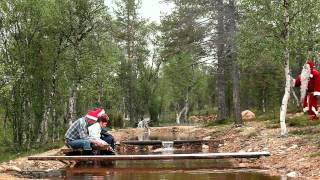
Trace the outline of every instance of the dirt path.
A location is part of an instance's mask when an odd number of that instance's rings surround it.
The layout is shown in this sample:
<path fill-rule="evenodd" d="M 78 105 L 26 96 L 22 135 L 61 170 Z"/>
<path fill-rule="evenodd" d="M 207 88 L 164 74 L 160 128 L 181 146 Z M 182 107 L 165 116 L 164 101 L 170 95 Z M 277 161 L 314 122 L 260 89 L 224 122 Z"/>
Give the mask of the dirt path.
<path fill-rule="evenodd" d="M 305 132 L 303 135 L 296 133 L 298 135 L 291 134 L 286 138 L 279 138 L 279 128 L 270 126 L 264 122 L 246 122 L 245 126 L 241 128 L 233 128 L 230 126 L 222 126 L 211 128 L 205 128 L 190 126 L 180 126 L 155 128 L 151 128 L 151 136 L 156 136 L 163 137 L 174 132 L 180 137 L 186 139 L 191 138 L 204 139 L 221 139 L 223 143 L 219 144 L 218 152 L 237 152 L 241 151 L 245 152 L 256 151 L 270 151 L 271 157 L 263 157 L 259 159 L 238 159 L 232 160 L 235 167 L 256 168 L 260 168 L 269 170 L 270 174 L 277 175 L 285 175 L 287 174 L 298 177 L 308 177 L 308 179 L 320 179 L 320 157 L 319 142 L 318 138 L 320 133 L 320 127 L 316 126 L 303 128 L 289 128 L 289 132 Z M 63 168 L 65 165 L 62 163 L 54 161 L 28 161 L 26 157 L 22 157 L 12 161 L 0 164 L 0 179 L 8 179 L 10 177 L 10 172 L 33 170 L 50 170 Z M 111 131 L 117 141 L 119 141 L 141 136 L 143 133 L 143 129 L 122 129 L 115 131 Z M 60 149 L 55 149 L 38 155 L 52 155 L 57 153 Z M 20 179 L 16 177 L 14 179 Z"/>

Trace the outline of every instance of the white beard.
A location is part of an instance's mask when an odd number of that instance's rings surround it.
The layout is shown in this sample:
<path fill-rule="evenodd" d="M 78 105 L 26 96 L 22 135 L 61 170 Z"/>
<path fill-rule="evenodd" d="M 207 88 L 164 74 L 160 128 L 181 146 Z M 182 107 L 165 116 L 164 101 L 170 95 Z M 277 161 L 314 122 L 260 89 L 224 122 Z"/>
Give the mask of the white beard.
<path fill-rule="evenodd" d="M 305 98 L 308 87 L 308 84 L 310 76 L 310 70 L 311 72 L 310 66 L 309 64 L 305 64 L 303 67 L 301 74 L 301 80 L 300 95 L 301 95 L 300 100 L 302 104 L 304 99 Z"/>

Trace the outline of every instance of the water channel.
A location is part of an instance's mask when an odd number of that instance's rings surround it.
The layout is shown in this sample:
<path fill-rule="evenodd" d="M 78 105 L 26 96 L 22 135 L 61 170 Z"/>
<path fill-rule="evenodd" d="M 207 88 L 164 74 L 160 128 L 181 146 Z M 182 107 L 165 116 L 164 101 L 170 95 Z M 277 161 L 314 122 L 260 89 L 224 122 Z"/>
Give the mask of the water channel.
<path fill-rule="evenodd" d="M 145 180 L 203 180 L 207 179 L 228 180 L 284 180 L 282 177 L 270 176 L 266 174 L 266 171 L 249 169 L 231 169 L 231 164 L 225 160 L 166 160 L 164 161 L 117 161 L 112 165 L 103 167 L 99 166 L 86 166 L 66 169 L 65 175 L 64 179 L 73 180 L 102 180 L 106 179 L 119 180 L 130 180 L 134 179 Z"/>
<path fill-rule="evenodd" d="M 103 165 L 100 163 L 94 163 L 94 162 L 83 164 L 77 164 L 75 167 L 62 170 L 58 173 L 60 177 L 55 176 L 47 179 L 57 180 L 59 179 L 72 180 L 103 180 L 107 179 L 114 180 L 204 180 L 208 179 L 227 180 L 290 180 L 286 177 L 274 176 L 270 176 L 266 170 L 257 169 L 235 168 L 234 167 L 229 159 L 202 159 L 198 160 L 192 159 L 194 160 L 160 160 L 148 161 L 144 160 L 130 161 L 114 161 Z M 133 152 L 129 154 L 156 154 L 163 153 L 161 154 L 182 153 L 191 153 L 193 152 L 180 151 L 173 148 L 172 138 L 163 140 L 162 147 L 152 152 Z M 152 139 L 147 137 L 148 140 Z M 201 153 L 200 151 L 195 153 Z M 157 138 L 152 138 L 153 139 L 159 139 Z"/>
<path fill-rule="evenodd" d="M 72 180 L 102 180 L 106 179 L 117 180 L 170 180 L 204 180 L 208 179 L 227 180 L 288 180 L 286 178 L 268 175 L 266 170 L 250 169 L 243 169 L 235 168 L 229 160 L 225 159 L 203 159 L 201 160 L 162 160 L 148 161 L 144 160 L 134 161 L 115 161 L 111 164 L 102 166 L 98 164 L 80 165 L 73 168 L 67 168 L 65 171 L 65 179 Z M 169 142 L 164 142 L 165 146 L 169 145 L 170 146 L 161 148 L 163 152 L 155 151 L 154 154 L 160 153 L 164 154 L 169 153 L 186 153 L 186 152 L 167 150 L 172 148 L 172 144 Z"/>

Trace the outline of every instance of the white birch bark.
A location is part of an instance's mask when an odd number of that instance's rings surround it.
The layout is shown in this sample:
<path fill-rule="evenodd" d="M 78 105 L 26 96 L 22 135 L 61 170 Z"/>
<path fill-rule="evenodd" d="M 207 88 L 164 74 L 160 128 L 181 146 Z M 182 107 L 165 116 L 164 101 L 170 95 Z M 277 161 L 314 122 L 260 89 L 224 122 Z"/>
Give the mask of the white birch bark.
<path fill-rule="evenodd" d="M 176 123 L 179 124 L 181 123 L 181 116 L 182 116 L 185 111 L 186 113 L 187 107 L 187 105 L 185 105 L 180 111 L 178 110 L 176 113 Z M 178 109 L 180 108 L 176 108 Z"/>
<path fill-rule="evenodd" d="M 50 111 L 50 106 L 49 108 L 46 104 L 45 106 L 45 111 L 43 115 L 43 119 L 40 126 L 40 131 L 38 135 L 37 142 L 48 142 L 48 123 Z"/>
<path fill-rule="evenodd" d="M 289 36 L 289 14 L 288 9 L 289 7 L 288 0 L 284 0 L 284 15 L 285 27 L 284 31 L 285 49 L 284 55 L 285 59 L 285 66 L 284 66 L 286 82 L 285 87 L 285 92 L 283 97 L 281 106 L 280 111 L 280 120 L 281 136 L 286 136 L 288 132 L 286 127 L 285 120 L 287 109 L 288 102 L 290 95 L 290 91 L 291 81 L 290 83 L 291 78 L 289 72 L 289 46 L 288 48 L 289 42 L 288 44 Z"/>
<path fill-rule="evenodd" d="M 77 88 L 71 90 L 71 94 L 69 98 L 68 110 L 68 114 L 69 118 L 68 121 L 70 122 L 68 122 L 69 128 L 76 119 L 76 108 L 77 92 Z"/>

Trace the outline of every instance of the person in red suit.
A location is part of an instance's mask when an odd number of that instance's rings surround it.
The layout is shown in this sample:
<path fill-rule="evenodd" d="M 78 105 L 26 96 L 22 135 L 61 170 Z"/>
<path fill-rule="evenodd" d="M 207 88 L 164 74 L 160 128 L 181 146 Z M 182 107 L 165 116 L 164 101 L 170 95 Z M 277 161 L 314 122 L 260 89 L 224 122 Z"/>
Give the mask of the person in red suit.
<path fill-rule="evenodd" d="M 300 87 L 300 96 L 301 94 L 300 100 L 302 104 L 303 110 L 304 112 L 308 112 L 309 118 L 310 120 L 314 120 L 318 118 L 320 115 L 318 111 L 318 107 L 317 102 L 318 100 L 317 96 L 320 96 L 320 75 L 318 71 L 316 70 L 313 62 L 312 59 L 308 59 L 304 65 L 301 73 L 297 78 L 293 79 L 293 85 L 296 87 Z"/>

